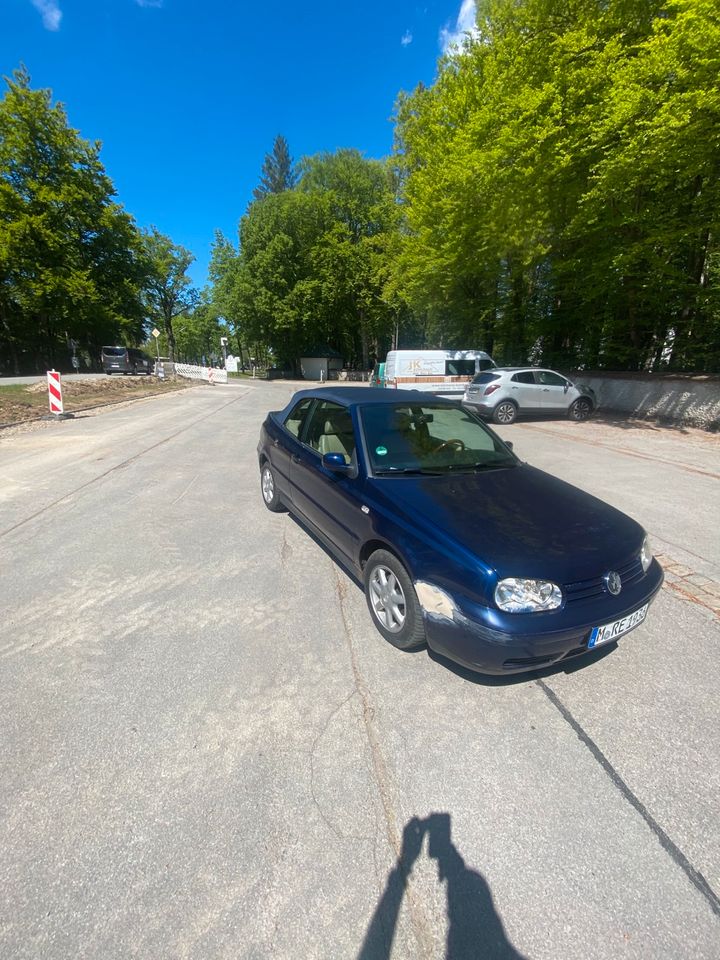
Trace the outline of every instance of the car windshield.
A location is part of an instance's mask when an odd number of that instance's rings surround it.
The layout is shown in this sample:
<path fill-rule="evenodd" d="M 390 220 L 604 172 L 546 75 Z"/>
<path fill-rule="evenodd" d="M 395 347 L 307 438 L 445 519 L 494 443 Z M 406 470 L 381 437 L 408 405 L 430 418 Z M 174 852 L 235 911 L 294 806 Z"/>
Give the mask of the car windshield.
<path fill-rule="evenodd" d="M 102 352 L 107 356 L 124 357 L 126 353 L 126 347 L 103 347 Z"/>
<path fill-rule="evenodd" d="M 503 443 L 476 416 L 457 405 L 420 400 L 416 403 L 387 403 L 367 405 L 360 409 L 366 446 L 374 475 L 411 474 L 441 474 L 453 472 L 467 472 L 514 467 L 518 461 Z"/>

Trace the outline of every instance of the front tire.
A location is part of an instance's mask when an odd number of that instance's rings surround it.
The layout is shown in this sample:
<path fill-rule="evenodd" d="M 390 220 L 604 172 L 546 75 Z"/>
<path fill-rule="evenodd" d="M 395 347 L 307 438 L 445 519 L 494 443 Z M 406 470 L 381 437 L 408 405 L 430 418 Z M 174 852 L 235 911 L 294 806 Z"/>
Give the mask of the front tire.
<path fill-rule="evenodd" d="M 412 582 L 402 563 L 390 552 L 378 549 L 369 558 L 364 569 L 364 581 L 366 600 L 375 626 L 387 641 L 400 650 L 412 650 L 423 646 L 425 642 L 425 631 L 422 611 Z"/>
<path fill-rule="evenodd" d="M 502 401 L 494 408 L 492 416 L 493 421 L 497 424 L 506 425 L 512 424 L 517 419 L 518 408 L 514 402 L 508 400 Z"/>
<path fill-rule="evenodd" d="M 577 422 L 583 421 L 589 417 L 593 409 L 592 401 L 586 397 L 580 397 L 573 402 L 568 410 L 568 414 L 571 419 Z"/>
<path fill-rule="evenodd" d="M 284 508 L 280 499 L 273 471 L 267 460 L 262 466 L 261 471 L 261 491 L 264 503 L 268 510 L 272 512 L 282 512 Z"/>

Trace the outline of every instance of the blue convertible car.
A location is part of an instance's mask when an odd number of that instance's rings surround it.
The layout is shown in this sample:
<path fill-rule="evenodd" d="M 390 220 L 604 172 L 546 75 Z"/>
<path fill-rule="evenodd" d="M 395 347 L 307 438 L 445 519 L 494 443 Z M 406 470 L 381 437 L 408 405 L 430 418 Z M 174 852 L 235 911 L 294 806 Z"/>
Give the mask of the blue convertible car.
<path fill-rule="evenodd" d="M 290 510 L 348 567 L 361 576 L 373 622 L 386 639 L 403 650 L 426 643 L 435 651 L 481 673 L 505 674 L 547 666 L 613 641 L 642 623 L 664 577 L 652 556 L 644 530 L 632 519 L 596 498 L 521 461 L 492 430 L 458 403 L 404 390 L 383 391 L 338 387 L 298 392 L 284 411 L 270 413 L 263 424 L 258 450 L 263 501 L 271 511 Z"/>

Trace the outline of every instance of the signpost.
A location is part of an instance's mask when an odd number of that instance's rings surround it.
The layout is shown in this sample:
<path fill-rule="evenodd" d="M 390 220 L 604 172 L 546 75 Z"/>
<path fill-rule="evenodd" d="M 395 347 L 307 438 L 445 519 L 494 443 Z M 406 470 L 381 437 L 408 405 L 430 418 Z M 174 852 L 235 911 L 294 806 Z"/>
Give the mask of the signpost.
<path fill-rule="evenodd" d="M 161 366 L 159 356 L 159 340 L 160 332 L 157 328 L 153 328 L 151 332 L 152 336 L 155 338 L 157 359 L 156 362 L 156 374 L 160 379 L 164 379 L 164 367 Z"/>

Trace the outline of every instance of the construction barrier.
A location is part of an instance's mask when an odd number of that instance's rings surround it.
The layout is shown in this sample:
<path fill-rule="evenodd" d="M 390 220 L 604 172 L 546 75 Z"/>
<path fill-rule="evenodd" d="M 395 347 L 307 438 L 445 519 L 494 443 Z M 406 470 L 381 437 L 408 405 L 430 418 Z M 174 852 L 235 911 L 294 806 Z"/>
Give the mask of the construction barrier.
<path fill-rule="evenodd" d="M 188 379 L 206 381 L 210 383 L 227 383 L 228 379 L 226 370 L 189 364 L 177 363 L 174 366 L 175 374 Z"/>
<path fill-rule="evenodd" d="M 51 414 L 63 414 L 64 410 L 62 397 L 61 374 L 53 370 L 47 372 L 47 379 L 49 399 L 49 407 Z"/>

